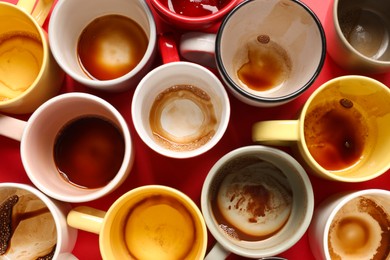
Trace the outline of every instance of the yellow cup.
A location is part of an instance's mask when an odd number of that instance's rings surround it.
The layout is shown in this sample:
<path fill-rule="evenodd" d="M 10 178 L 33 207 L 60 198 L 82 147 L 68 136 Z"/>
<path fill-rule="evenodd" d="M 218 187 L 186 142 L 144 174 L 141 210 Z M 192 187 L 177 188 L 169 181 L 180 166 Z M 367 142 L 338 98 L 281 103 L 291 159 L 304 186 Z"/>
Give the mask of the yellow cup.
<path fill-rule="evenodd" d="M 206 251 L 207 243 L 207 229 L 202 214 L 194 202 L 186 195 L 179 191 L 170 187 L 155 185 L 149 185 L 134 189 L 126 193 L 113 203 L 107 212 L 84 206 L 76 207 L 68 214 L 67 221 L 70 226 L 83 230 L 99 234 L 99 247 L 103 259 L 157 259 L 162 260 L 167 259 L 203 259 Z"/>
<path fill-rule="evenodd" d="M 292 145 L 299 157 L 314 174 L 327 179 L 345 182 L 361 182 L 375 178 L 386 172 L 390 167 L 390 158 L 389 154 L 390 140 L 390 89 L 379 81 L 363 76 L 344 76 L 330 80 L 318 88 L 307 100 L 297 120 L 279 120 L 258 122 L 253 125 L 252 138 L 254 142 L 273 145 Z"/>
<path fill-rule="evenodd" d="M 37 107 L 57 93 L 64 79 L 64 73 L 59 67 L 52 56 L 48 43 L 47 37 L 47 33 L 42 29 L 42 25 L 46 19 L 55 0 L 20 0 L 16 5 L 4 2 L 0 2 L 0 111 L 8 113 L 20 114 L 33 112 Z"/>

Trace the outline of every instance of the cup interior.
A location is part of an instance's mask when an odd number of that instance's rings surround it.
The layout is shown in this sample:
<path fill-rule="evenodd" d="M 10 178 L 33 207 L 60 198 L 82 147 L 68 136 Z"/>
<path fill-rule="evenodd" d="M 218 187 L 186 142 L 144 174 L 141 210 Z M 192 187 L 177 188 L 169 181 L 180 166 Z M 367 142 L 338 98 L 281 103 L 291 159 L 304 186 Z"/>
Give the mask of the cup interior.
<path fill-rule="evenodd" d="M 202 189 L 201 200 L 202 211 L 204 215 L 206 223 L 210 231 L 217 241 L 227 250 L 241 256 L 253 258 L 272 256 L 277 255 L 294 245 L 306 231 L 312 216 L 314 204 L 314 200 L 312 188 L 309 180 L 303 168 L 291 157 L 283 152 L 276 149 L 262 146 L 248 146 L 232 151 L 220 159 L 212 168 L 207 176 Z M 225 223 L 220 223 L 219 218 L 214 211 L 212 203 L 222 182 L 226 179 L 228 175 L 224 175 L 224 167 L 229 169 L 231 162 L 249 157 L 253 157 L 271 164 L 277 167 L 287 180 L 292 197 L 290 214 L 284 225 L 277 231 L 266 238 L 257 240 L 235 239 L 224 231 L 223 227 Z M 253 171 L 251 174 L 259 174 L 260 172 Z M 258 228 L 254 224 L 253 229 Z"/>
<path fill-rule="evenodd" d="M 223 78 L 231 89 L 240 96 L 250 101 L 280 102 L 292 99 L 300 94 L 310 86 L 319 73 L 323 65 L 326 51 L 324 32 L 320 22 L 313 12 L 303 4 L 297 1 L 285 0 L 261 1 L 247 1 L 239 5 L 230 12 L 222 23 L 217 37 L 216 52 L 217 66 Z M 274 74 L 281 70 L 285 71 L 279 82 L 269 83 L 272 87 L 268 89 L 258 89 L 248 86 L 238 75 L 238 71 L 246 64 L 255 63 L 258 57 L 253 56 L 253 53 L 275 53 L 281 51 L 279 64 L 290 63 L 289 68 L 275 68 Z M 259 56 L 268 66 L 258 71 L 253 71 L 247 74 L 254 77 L 256 73 L 261 73 L 264 78 L 271 73 L 264 70 L 276 62 L 267 61 L 267 56 Z M 276 78 L 276 74 L 271 77 Z"/>
<path fill-rule="evenodd" d="M 131 168 L 133 160 L 132 144 L 128 127 L 122 116 L 107 102 L 97 97 L 88 94 L 78 93 L 70 93 L 61 95 L 51 99 L 38 108 L 30 118 L 28 122 L 21 141 L 21 155 L 23 164 L 30 179 L 38 188 L 51 197 L 55 198 L 62 201 L 75 202 L 89 201 L 105 195 L 114 189 L 125 179 Z M 107 185 L 100 188 L 91 189 L 78 187 L 67 182 L 58 172 L 53 155 L 56 138 L 63 127 L 73 120 L 85 116 L 98 116 L 106 119 L 116 125 L 123 136 L 125 144 L 125 149 L 123 161 L 117 174 Z"/>
<path fill-rule="evenodd" d="M 147 64 L 155 49 L 156 35 L 155 23 L 151 12 L 145 1 L 131 1 L 117 0 L 108 2 L 106 1 L 83 1 L 71 0 L 58 3 L 54 8 L 51 17 L 49 25 L 49 38 L 53 54 L 56 60 L 66 73 L 76 80 L 86 85 L 91 85 L 96 87 L 105 89 L 109 85 L 128 79 L 135 75 Z M 139 63 L 128 73 L 118 78 L 107 80 L 95 80 L 91 78 L 85 73 L 80 65 L 77 50 L 78 40 L 83 30 L 95 19 L 103 16 L 113 14 L 127 17 L 131 19 L 141 27 L 145 33 L 149 41 L 145 54 Z"/>
<path fill-rule="evenodd" d="M 362 181 L 372 179 L 380 175 L 388 170 L 390 166 L 390 161 L 387 156 L 390 140 L 388 133 L 390 130 L 390 105 L 388 101 L 390 97 L 390 91 L 385 85 L 375 80 L 361 76 L 345 76 L 329 81 L 313 93 L 306 104 L 301 115 L 300 126 L 301 135 L 304 143 L 301 148 L 304 154 L 308 154 L 315 165 L 314 168 L 319 168 L 325 176 L 330 176 L 337 180 L 352 182 Z M 359 117 L 353 116 L 360 119 L 353 132 L 358 132 L 359 128 L 367 129 L 363 131 L 365 138 L 363 151 L 361 156 L 357 162 L 351 166 L 344 169 L 329 171 L 316 162 L 310 153 L 307 147 L 307 139 L 305 139 L 304 126 L 308 114 L 315 109 L 319 107 L 326 107 L 331 108 L 334 104 L 341 105 L 342 100 L 347 100 L 351 101 L 354 109 L 358 111 Z M 346 136 L 346 140 L 351 139 L 351 136 Z M 336 131 L 337 128 L 331 131 Z"/>
<path fill-rule="evenodd" d="M 186 62 L 175 62 L 163 65 L 153 70 L 141 80 L 135 92 L 132 103 L 132 116 L 135 127 L 139 135 L 147 145 L 155 151 L 166 156 L 176 158 L 187 158 L 195 156 L 205 152 L 212 148 L 222 137 L 227 127 L 230 116 L 230 103 L 226 92 L 220 81 L 210 72 L 199 65 Z M 194 86 L 206 92 L 209 96 L 213 107 L 212 108 L 215 114 L 216 124 L 214 129 L 215 133 L 211 139 L 203 145 L 192 150 L 172 150 L 156 142 L 150 122 L 150 115 L 153 104 L 159 94 L 171 87 L 183 85 L 187 85 Z"/>
<path fill-rule="evenodd" d="M 360 54 L 373 62 L 390 62 L 390 47 L 389 43 L 390 33 L 390 3 L 386 1 L 343 0 L 335 1 L 335 5 L 333 10 L 335 19 L 335 23 L 340 35 L 343 35 L 346 44 Z"/>
<path fill-rule="evenodd" d="M 202 214 L 195 204 L 191 199 L 181 192 L 169 187 L 155 185 L 151 185 L 134 189 L 125 194 L 116 201 L 110 208 L 106 215 L 105 219 L 99 239 L 100 248 L 103 258 L 108 259 L 122 259 L 130 256 L 135 257 L 150 253 L 155 253 L 154 257 L 161 259 L 165 259 L 161 251 L 160 246 L 164 247 L 164 243 L 157 244 L 146 242 L 150 247 L 145 244 L 141 247 L 132 246 L 132 242 L 131 234 L 137 234 L 135 240 L 149 241 L 144 237 L 149 236 L 158 236 L 163 241 L 170 242 L 170 232 L 178 232 L 173 234 L 178 238 L 183 240 L 179 242 L 175 241 L 182 246 L 175 249 L 170 244 L 166 244 L 165 250 L 171 252 L 171 256 L 178 254 L 184 248 L 191 248 L 181 257 L 184 259 L 200 259 L 204 257 L 207 244 L 207 231 Z M 130 220 L 136 218 L 134 213 L 137 211 L 145 216 L 149 213 L 146 212 L 162 205 L 171 207 L 178 212 L 184 208 L 189 214 L 192 223 L 185 227 L 180 231 L 176 230 L 173 224 L 166 224 L 168 232 L 155 233 L 153 228 L 145 229 L 142 225 L 138 227 L 134 227 L 131 223 L 137 220 Z M 167 218 L 172 218 L 167 211 L 161 210 L 158 217 L 163 221 Z M 150 227 L 153 227 L 155 221 L 147 217 L 142 220 Z M 189 243 L 185 241 L 188 236 L 187 229 L 191 229 L 193 242 Z M 165 202 L 157 203 L 153 203 L 153 200 L 157 200 L 164 197 Z M 178 223 L 182 221 L 181 217 L 176 216 L 175 220 Z M 129 230 L 128 236 L 124 233 Z M 155 254 L 161 254 L 160 257 Z M 156 218 L 155 214 L 152 218 Z"/>

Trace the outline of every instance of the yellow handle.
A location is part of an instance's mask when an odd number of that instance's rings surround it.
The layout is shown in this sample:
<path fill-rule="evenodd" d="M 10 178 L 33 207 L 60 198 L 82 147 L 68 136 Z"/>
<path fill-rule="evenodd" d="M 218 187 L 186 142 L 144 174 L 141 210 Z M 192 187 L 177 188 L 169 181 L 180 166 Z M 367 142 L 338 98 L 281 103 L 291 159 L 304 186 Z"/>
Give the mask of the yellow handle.
<path fill-rule="evenodd" d="M 28 13 L 32 14 L 32 15 L 39 25 L 42 26 L 46 19 L 54 3 L 54 0 L 19 0 L 17 4 L 18 7 L 22 9 Z"/>
<path fill-rule="evenodd" d="M 100 210 L 85 206 L 80 206 L 73 209 L 68 213 L 67 218 L 67 222 L 69 226 L 82 230 L 97 234 L 99 234 L 103 221 L 106 212 Z"/>
<path fill-rule="evenodd" d="M 294 142 L 298 141 L 299 137 L 299 120 L 272 120 L 270 121 L 264 121 L 255 123 L 252 128 L 252 138 L 253 142 L 258 143 L 279 146 L 287 146 Z"/>

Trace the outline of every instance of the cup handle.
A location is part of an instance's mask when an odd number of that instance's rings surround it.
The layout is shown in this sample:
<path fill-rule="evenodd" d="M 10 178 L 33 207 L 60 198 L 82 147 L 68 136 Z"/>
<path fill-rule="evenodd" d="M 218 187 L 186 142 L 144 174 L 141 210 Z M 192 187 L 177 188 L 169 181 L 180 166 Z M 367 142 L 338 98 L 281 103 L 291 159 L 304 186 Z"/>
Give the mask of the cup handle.
<path fill-rule="evenodd" d="M 23 134 L 25 128 L 27 124 L 27 122 L 18 119 L 3 115 L 0 115 L 0 135 L 2 135 L 15 140 L 17 141 L 21 141 Z"/>
<path fill-rule="evenodd" d="M 19 0 L 17 4 L 18 7 L 24 10 L 28 13 L 31 13 L 34 18 L 40 26 L 42 26 L 47 18 L 54 3 L 54 0 L 40 0 L 36 1 L 26 0 Z"/>
<path fill-rule="evenodd" d="M 106 212 L 100 210 L 85 206 L 76 207 L 69 212 L 67 216 L 67 222 L 69 226 L 92 233 L 99 234 L 103 221 Z"/>
<path fill-rule="evenodd" d="M 180 59 L 179 54 L 177 49 L 177 45 L 174 38 L 172 34 L 168 33 L 161 33 L 158 38 L 158 43 L 160 52 L 162 59 L 163 64 L 180 61 Z"/>
<path fill-rule="evenodd" d="M 266 144 L 270 145 L 279 146 L 287 146 L 294 142 L 298 141 L 299 137 L 299 120 L 271 120 L 269 121 L 264 121 L 255 123 L 252 128 L 252 141 L 256 143 Z"/>
<path fill-rule="evenodd" d="M 211 250 L 206 256 L 204 259 L 205 260 L 222 260 L 226 259 L 226 257 L 231 253 L 224 248 L 218 243 L 216 243 Z"/>
<path fill-rule="evenodd" d="M 216 36 L 215 34 L 199 32 L 190 32 L 182 35 L 180 45 L 180 53 L 185 59 L 202 65 L 206 67 L 216 68 L 215 56 L 215 52 Z"/>

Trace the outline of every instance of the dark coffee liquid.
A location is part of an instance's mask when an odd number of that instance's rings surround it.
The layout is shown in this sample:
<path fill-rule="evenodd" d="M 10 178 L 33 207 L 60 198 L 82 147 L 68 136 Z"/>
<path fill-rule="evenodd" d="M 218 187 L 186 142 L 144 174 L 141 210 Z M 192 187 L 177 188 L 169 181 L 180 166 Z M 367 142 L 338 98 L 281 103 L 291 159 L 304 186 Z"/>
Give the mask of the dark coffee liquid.
<path fill-rule="evenodd" d="M 142 28 L 134 21 L 124 16 L 116 15 L 108 15 L 96 19 L 87 26 L 80 35 L 77 50 L 78 55 L 81 67 L 85 70 L 86 74 L 95 79 L 102 80 L 108 80 L 117 78 L 126 74 L 132 70 L 142 59 L 146 51 L 148 43 L 148 39 Z"/>
<path fill-rule="evenodd" d="M 305 118 L 304 127 L 305 139 L 308 149 L 315 160 L 325 169 L 333 171 L 343 170 L 359 162 L 362 158 L 368 134 L 368 126 L 365 124 L 365 120 L 359 111 L 354 107 L 352 102 L 346 99 L 341 99 L 318 106 L 308 113 Z"/>
<path fill-rule="evenodd" d="M 161 0 L 162 3 L 169 8 L 169 10 L 175 13 L 186 16 L 195 17 L 205 16 L 210 15 L 217 12 L 225 6 L 231 0 L 195 0 L 197 1 L 191 0 Z"/>
<path fill-rule="evenodd" d="M 256 40 L 248 43 L 247 62 L 240 67 L 237 73 L 239 78 L 247 87 L 256 91 L 265 91 L 276 87 L 282 84 L 288 77 L 291 70 L 291 61 L 288 54 L 283 48 L 273 41 L 266 35 L 259 35 Z"/>
<path fill-rule="evenodd" d="M 65 180 L 74 185 L 84 188 L 98 188 L 104 186 L 114 178 L 121 166 L 124 156 L 125 145 L 123 136 L 117 127 L 110 122 L 99 117 L 94 117 L 82 117 L 71 122 L 62 129 L 57 137 L 54 148 L 54 158 L 58 171 Z"/>

